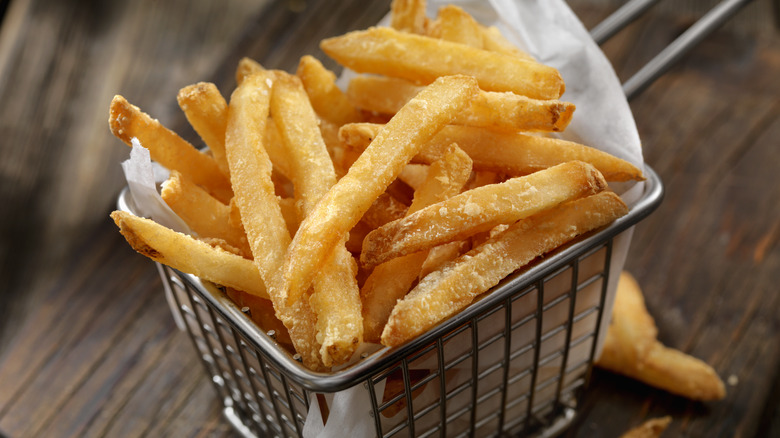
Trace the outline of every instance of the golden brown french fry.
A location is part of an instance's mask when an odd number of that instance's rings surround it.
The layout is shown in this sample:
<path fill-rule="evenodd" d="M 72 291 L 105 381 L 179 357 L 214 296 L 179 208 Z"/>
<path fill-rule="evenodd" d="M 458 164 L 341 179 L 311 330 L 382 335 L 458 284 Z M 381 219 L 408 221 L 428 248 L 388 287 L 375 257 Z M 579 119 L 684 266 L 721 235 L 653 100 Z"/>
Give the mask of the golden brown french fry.
<path fill-rule="evenodd" d="M 394 220 L 399 219 L 405 216 L 409 207 L 398 200 L 387 192 L 380 194 L 361 218 L 361 222 L 366 224 L 370 229 L 374 229 Z"/>
<path fill-rule="evenodd" d="M 525 176 L 511 179 L 503 183 L 485 186 L 471 190 L 420 210 L 404 218 L 387 224 L 372 231 L 364 241 L 360 261 L 364 267 L 369 268 L 396 257 L 428 249 L 441 244 L 463 239 L 480 232 L 485 232 L 501 224 L 510 224 L 569 200 L 597 193 L 605 189 L 607 185 L 600 173 L 587 163 L 573 161 Z"/>
<path fill-rule="evenodd" d="M 319 122 L 299 78 L 282 72 L 277 72 L 270 102 L 270 108 L 286 148 L 292 170 L 292 177 L 301 220 L 314 210 L 316 204 L 336 181 L 335 171 L 318 126 Z M 320 352 L 323 364 L 328 367 L 348 361 L 362 340 L 362 325 L 359 292 L 355 277 L 358 266 L 342 241 L 321 271 L 315 276 L 310 304 L 317 317 L 317 328 L 322 346 Z M 288 304 L 297 301 L 300 297 L 288 295 Z"/>
<path fill-rule="evenodd" d="M 233 195 L 229 180 L 220 170 L 215 160 L 211 157 L 202 153 L 174 132 L 165 127 L 161 123 L 128 102 L 124 97 L 118 95 L 113 98 L 110 106 L 109 125 L 111 132 L 118 138 L 130 146 L 132 138 L 137 138 L 144 147 L 149 149 L 151 158 L 170 170 L 177 170 L 197 184 L 201 186 L 226 205 Z"/>
<path fill-rule="evenodd" d="M 362 119 L 360 113 L 349 101 L 342 90 L 337 87 L 335 74 L 323 66 L 321 62 L 312 56 L 306 55 L 300 59 L 296 74 L 300 79 L 312 105 L 316 113 L 326 120 L 339 126 L 348 123 L 357 122 Z"/>
<path fill-rule="evenodd" d="M 244 79 L 249 76 L 266 70 L 261 64 L 256 61 L 252 59 L 247 57 L 243 57 L 239 62 L 237 67 L 236 74 L 236 81 L 237 85 L 241 85 Z"/>
<path fill-rule="evenodd" d="M 558 71 L 552 67 L 519 58 L 430 37 L 401 32 L 385 27 L 374 27 L 364 31 L 354 31 L 341 36 L 323 40 L 320 45 L 324 52 L 341 64 L 359 73 L 373 73 L 400 78 L 419 83 L 430 83 L 438 77 L 456 74 L 470 75 L 478 80 L 480 88 L 487 91 L 509 91 L 537 99 L 557 99 L 564 93 L 564 83 Z"/>
<path fill-rule="evenodd" d="M 218 166 L 225 176 L 229 177 L 229 171 L 224 146 L 224 139 L 227 120 L 227 103 L 214 83 L 200 82 L 180 89 L 177 100 L 189 123 L 208 147 Z"/>
<path fill-rule="evenodd" d="M 469 14 L 461 8 L 455 5 L 445 5 L 439 9 L 437 18 L 428 24 L 427 34 L 433 37 L 464 44 L 483 49 L 513 56 L 534 62 L 534 58 L 505 39 L 495 26 L 487 27 L 479 23 Z"/>
<path fill-rule="evenodd" d="M 478 90 L 475 79 L 464 76 L 449 76 L 438 79 L 400 110 L 379 132 L 371 144 L 350 168 L 347 174 L 332 187 L 302 223 L 292 242 L 284 265 L 285 289 L 291 296 L 301 296 L 336 245 L 357 222 L 381 193 L 392 183 L 403 168 L 431 137 L 454 118 L 457 113 L 467 106 Z"/>
<path fill-rule="evenodd" d="M 531 61 L 535 61 L 535 58 L 528 53 L 522 50 L 511 43 L 504 37 L 496 27 L 492 26 L 486 27 L 481 25 L 481 29 L 483 38 L 483 47 L 487 50 L 513 56 Z"/>
<path fill-rule="evenodd" d="M 369 276 L 360 292 L 363 306 L 364 339 L 373 342 L 378 342 L 384 327 L 395 303 L 407 293 L 413 283 L 419 276 L 420 271 L 427 258 L 427 253 L 424 251 L 393 259 L 377 266 Z M 447 199 L 459 193 L 471 175 L 471 159 L 455 145 L 451 145 L 449 152 L 440 160 L 431 165 L 426 179 L 415 193 L 413 201 L 407 214 L 411 214 L 425 207 Z"/>
<path fill-rule="evenodd" d="M 179 172 L 173 171 L 167 181 L 162 184 L 161 197 L 181 219 L 185 221 L 198 236 L 221 239 L 239 250 L 242 256 L 251 260 L 252 256 L 242 224 L 237 225 L 230 220 L 231 207 L 220 202 L 203 189 L 182 176 Z"/>
<path fill-rule="evenodd" d="M 274 72 L 275 78 L 270 101 L 270 110 L 284 148 L 284 154 L 288 160 L 289 176 L 295 188 L 295 195 L 302 213 L 301 218 L 313 210 L 314 206 L 324 194 L 336 181 L 335 171 L 319 128 L 319 121 L 310 103 L 299 78 L 283 72 Z M 293 297 L 293 301 L 299 297 Z"/>
<path fill-rule="evenodd" d="M 305 366 L 317 370 L 323 368 L 319 351 L 321 346 L 316 337 L 316 316 L 309 306 L 308 300 L 298 300 L 293 306 L 288 306 L 280 274 L 284 256 L 291 239 L 285 223 L 271 177 L 272 164 L 264 147 L 273 78 L 273 73 L 262 71 L 245 77 L 233 93 L 229 103 L 229 116 L 226 134 L 226 151 L 236 200 L 257 268 L 262 278 L 278 316 L 288 329 L 292 341 Z"/>
<path fill-rule="evenodd" d="M 453 125 L 445 127 L 427 143 L 421 153 L 412 158 L 412 162 L 427 164 L 440 158 L 445 147 L 453 142 L 458 144 L 473 160 L 475 170 L 487 170 L 506 173 L 513 176 L 529 174 L 555 165 L 574 160 L 586 162 L 597 168 L 604 176 L 607 181 L 644 180 L 642 171 L 630 163 L 600 150 L 567 140 L 516 133 L 501 133 L 481 128 Z M 344 145 L 358 149 L 365 148 L 378 131 L 381 125 L 361 123 L 345 125 L 338 131 Z"/>
<path fill-rule="evenodd" d="M 428 170 L 428 166 L 421 164 L 410 164 L 412 163 L 406 165 L 402 171 L 398 176 L 399 179 L 410 187 L 415 190 L 420 187 L 427 177 Z"/>
<path fill-rule="evenodd" d="M 294 198 L 280 198 L 279 201 L 281 211 L 288 230 L 291 236 L 295 234 L 300 224 L 300 220 L 296 203 Z"/>
<path fill-rule="evenodd" d="M 110 215 L 128 242 L 137 252 L 158 262 L 217 284 L 242 290 L 253 295 L 268 299 L 268 295 L 262 279 L 252 261 L 210 245 L 185 234 L 176 232 L 149 219 L 141 218 L 126 212 L 115 211 Z"/>
<path fill-rule="evenodd" d="M 353 77 L 347 85 L 346 96 L 353 105 L 364 110 L 393 115 L 406 103 L 419 93 L 423 86 L 415 84 L 403 79 L 384 76 L 360 74 Z"/>
<path fill-rule="evenodd" d="M 425 260 L 420 269 L 419 276 L 420 280 L 430 273 L 438 269 L 446 263 L 455 259 L 468 250 L 471 246 L 470 241 L 467 239 L 465 240 L 446 243 L 430 249 Z"/>
<path fill-rule="evenodd" d="M 463 44 L 482 49 L 484 44 L 481 26 L 473 17 L 461 8 L 455 5 L 446 5 L 439 8 L 436 19 L 432 20 L 427 28 L 427 35 L 432 37 Z"/>
<path fill-rule="evenodd" d="M 666 347 L 657 340 L 657 329 L 653 319 L 646 309 L 640 286 L 630 274 L 624 271 L 620 277 L 613 309 L 612 321 L 608 329 L 602 353 L 596 364 L 602 368 L 634 378 L 650 385 L 693 400 L 705 401 L 722 399 L 725 395 L 725 386 L 715 371 L 709 365 L 698 359 L 677 350 Z"/>
<path fill-rule="evenodd" d="M 672 420 L 670 416 L 664 416 L 664 417 L 649 419 L 640 425 L 629 430 L 620 436 L 620 438 L 658 438 L 666 429 Z"/>
<path fill-rule="evenodd" d="M 619 197 L 612 192 L 604 192 L 562 204 L 552 209 L 522 220 L 512 225 L 503 233 L 491 239 L 422 279 L 414 289 L 396 304 L 382 335 L 382 345 L 397 346 L 417 336 L 466 307 L 478 296 L 497 284 L 503 278 L 531 261 L 582 234 L 605 225 L 627 213 L 628 209 Z"/>
<path fill-rule="evenodd" d="M 427 22 L 426 11 L 426 0 L 393 0 L 391 4 L 391 27 L 401 31 L 421 34 L 425 32 Z"/>
<path fill-rule="evenodd" d="M 504 132 L 530 131 L 553 132 L 561 132 L 569 125 L 576 106 L 572 103 L 556 100 L 538 100 L 508 92 L 491 92 L 481 91 L 470 108 L 457 118 L 453 123 L 468 126 L 481 127 Z M 346 96 L 359 108 L 380 113 L 393 114 L 422 88 L 403 79 L 371 75 L 358 75 L 349 82 Z"/>

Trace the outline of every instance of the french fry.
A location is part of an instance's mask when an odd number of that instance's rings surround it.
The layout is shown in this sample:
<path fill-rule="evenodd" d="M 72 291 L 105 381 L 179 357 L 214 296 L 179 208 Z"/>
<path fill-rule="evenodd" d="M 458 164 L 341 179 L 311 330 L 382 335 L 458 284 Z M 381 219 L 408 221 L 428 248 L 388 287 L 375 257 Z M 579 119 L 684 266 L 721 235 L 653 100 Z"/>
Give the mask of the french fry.
<path fill-rule="evenodd" d="M 381 338 L 383 345 L 398 346 L 419 335 L 466 307 L 478 296 L 497 284 L 501 279 L 538 257 L 573 239 L 579 235 L 606 225 L 626 213 L 628 209 L 619 197 L 612 192 L 604 192 L 562 204 L 552 209 L 522 220 L 512 225 L 504 232 L 422 279 L 414 289 L 395 305 Z"/>
<path fill-rule="evenodd" d="M 229 172 L 224 145 L 224 139 L 227 120 L 227 103 L 214 83 L 200 82 L 180 89 L 177 99 L 179 105 L 190 124 L 208 147 L 217 164 L 224 175 L 229 178 Z"/>
<path fill-rule="evenodd" d="M 672 420 L 670 416 L 663 416 L 665 417 L 653 418 L 648 420 L 638 426 L 631 429 L 622 434 L 619 438 L 658 438 L 666 429 Z"/>
<path fill-rule="evenodd" d="M 144 256 L 183 272 L 189 273 L 208 281 L 221 285 L 238 289 L 262 298 L 268 299 L 268 295 L 262 279 L 252 261 L 210 245 L 185 234 L 176 232 L 149 219 L 141 218 L 126 212 L 115 211 L 110 215 L 132 248 Z"/>
<path fill-rule="evenodd" d="M 319 352 L 321 346 L 316 337 L 316 316 L 309 306 L 308 300 L 298 300 L 294 305 L 288 306 L 280 274 L 284 255 L 291 241 L 271 179 L 272 164 L 264 147 L 273 78 L 273 73 L 262 71 L 245 77 L 232 94 L 229 104 L 229 116 L 226 134 L 226 150 L 236 201 L 254 258 L 255 263 L 279 318 L 288 329 L 292 341 L 305 366 L 315 370 L 324 368 Z"/>
<path fill-rule="evenodd" d="M 487 27 L 480 24 L 469 14 L 461 8 L 455 5 L 445 5 L 439 9 L 437 18 L 427 25 L 427 35 L 432 37 L 460 43 L 487 50 L 505 54 L 531 61 L 535 61 L 533 57 L 518 48 L 504 38 L 495 26 Z"/>
<path fill-rule="evenodd" d="M 242 256 L 251 259 L 252 256 L 242 224 L 230 221 L 231 207 L 220 202 L 200 187 L 196 185 L 186 178 L 182 178 L 179 172 L 173 170 L 168 180 L 162 184 L 161 195 L 166 203 L 199 236 L 221 239 L 239 250 Z"/>
<path fill-rule="evenodd" d="M 365 212 L 361 218 L 361 222 L 365 224 L 372 229 L 374 229 L 405 216 L 409 207 L 398 200 L 387 192 L 380 195 L 372 204 L 370 208 Z"/>
<path fill-rule="evenodd" d="M 446 243 L 432 248 L 428 251 L 427 256 L 420 269 L 419 278 L 420 280 L 430 273 L 438 269 L 446 263 L 455 259 L 468 250 L 471 246 L 469 240 L 465 240 Z"/>
<path fill-rule="evenodd" d="M 494 25 L 489 27 L 481 26 L 481 28 L 483 39 L 483 47 L 487 50 L 512 56 L 531 61 L 535 61 L 535 58 L 528 53 L 520 49 L 507 40 Z"/>
<path fill-rule="evenodd" d="M 470 108 L 454 121 L 455 124 L 486 128 L 503 132 L 531 131 L 550 132 L 563 132 L 570 122 L 576 106 L 572 103 L 556 100 L 538 100 L 508 92 L 491 92 L 481 91 Z M 359 108 L 380 113 L 393 114 L 422 88 L 403 79 L 371 75 L 358 75 L 349 82 L 346 96 Z"/>
<path fill-rule="evenodd" d="M 484 39 L 480 24 L 469 14 L 461 8 L 455 5 L 446 5 L 439 8 L 436 19 L 432 20 L 428 25 L 426 34 L 431 37 L 453 42 L 459 43 L 478 48 L 484 48 Z"/>
<path fill-rule="evenodd" d="M 426 16 L 426 0 L 393 0 L 391 4 L 391 27 L 401 31 L 421 34 L 425 32 L 426 26 L 428 20 Z"/>
<path fill-rule="evenodd" d="M 193 146 L 174 132 L 165 127 L 161 123 L 128 102 L 124 97 L 117 95 L 112 100 L 109 113 L 109 126 L 112 133 L 130 147 L 133 136 L 137 138 L 143 146 L 149 149 L 151 158 L 170 170 L 177 170 L 183 175 L 202 187 L 226 205 L 233 195 L 229 180 L 220 170 L 215 160 L 199 151 Z"/>
<path fill-rule="evenodd" d="M 302 223 L 292 242 L 284 265 L 285 289 L 290 296 L 300 297 L 305 289 L 310 285 L 316 271 L 321 268 L 335 246 L 358 221 L 375 200 L 393 181 L 407 163 L 435 133 L 452 120 L 458 112 L 468 105 L 479 89 L 473 78 L 462 76 L 451 76 L 438 79 L 402 108 L 380 132 L 371 144 L 350 168 L 347 174 L 332 187 Z"/>
<path fill-rule="evenodd" d="M 566 162 L 575 160 L 589 163 L 598 169 L 608 181 L 644 180 L 642 171 L 630 163 L 600 150 L 567 140 L 516 133 L 509 134 L 496 132 L 485 129 L 463 126 L 450 125 L 444 128 L 428 142 L 421 153 L 412 158 L 411 162 L 428 164 L 440 158 L 445 147 L 453 142 L 458 144 L 473 159 L 475 170 L 487 170 L 506 173 L 515 176 L 528 174 Z M 344 125 L 339 131 L 339 135 L 345 145 L 359 150 L 366 147 L 382 125 L 360 123 Z"/>
<path fill-rule="evenodd" d="M 368 269 L 393 258 L 428 249 L 441 244 L 463 239 L 477 233 L 487 231 L 500 224 L 510 224 L 566 201 L 600 192 L 608 186 L 600 173 L 587 163 L 572 161 L 523 177 L 514 178 L 503 183 L 480 187 L 420 210 L 402 219 L 387 224 L 371 232 L 364 241 L 360 259 L 362 265 Z"/>
<path fill-rule="evenodd" d="M 608 329 L 602 353 L 596 364 L 601 368 L 631 377 L 647 384 L 693 400 L 719 400 L 725 397 L 725 386 L 715 371 L 709 365 L 698 359 L 677 350 L 666 347 L 657 340 L 657 329 L 653 319 L 646 309 L 640 286 L 630 274 L 624 271 L 620 275 L 612 316 L 612 321 Z"/>
<path fill-rule="evenodd" d="M 325 193 L 336 181 L 335 171 L 318 126 L 318 120 L 299 78 L 277 71 L 270 102 L 270 108 L 286 148 L 292 170 L 292 176 L 297 203 L 300 207 L 300 219 L 307 217 Z M 362 327 L 359 291 L 355 277 L 358 266 L 342 241 L 321 271 L 315 276 L 310 305 L 317 318 L 317 330 L 322 344 L 320 353 L 323 363 L 326 367 L 347 362 L 362 341 Z M 290 295 L 286 298 L 289 304 L 301 298 Z"/>
<path fill-rule="evenodd" d="M 360 292 L 363 305 L 364 338 L 371 342 L 378 342 L 391 311 L 397 300 L 403 297 L 417 278 L 423 265 L 427 258 L 427 253 L 423 251 L 390 260 L 377 266 L 369 276 Z M 412 203 L 407 214 L 411 214 L 425 207 L 447 199 L 459 193 L 471 175 L 471 159 L 455 145 L 451 145 L 449 152 L 440 160 L 432 164 L 424 182 L 416 192 Z"/>
<path fill-rule="evenodd" d="M 256 61 L 248 57 L 244 57 L 240 59 L 236 70 L 236 83 L 240 86 L 244 79 L 249 76 L 262 72 L 266 70 L 261 64 Z"/>
<path fill-rule="evenodd" d="M 417 83 L 429 84 L 439 77 L 456 74 L 475 76 L 481 89 L 488 91 L 509 91 L 537 99 L 558 99 L 564 92 L 564 83 L 557 69 L 542 64 L 502 54 L 430 37 L 401 32 L 385 27 L 372 27 L 367 30 L 350 32 L 341 36 L 323 40 L 320 46 L 325 53 L 341 64 L 359 73 L 372 73 L 401 78 Z"/>
<path fill-rule="evenodd" d="M 420 187 L 427 177 L 428 170 L 428 166 L 421 164 L 410 164 L 412 163 L 406 165 L 402 171 L 398 176 L 399 179 L 410 187 L 415 190 Z"/>
<path fill-rule="evenodd" d="M 348 123 L 359 122 L 362 118 L 359 112 L 347 99 L 343 91 L 336 86 L 336 75 L 324 67 L 321 62 L 312 56 L 306 55 L 300 59 L 296 74 L 300 79 L 312 105 L 314 111 L 324 119 L 339 126 Z"/>

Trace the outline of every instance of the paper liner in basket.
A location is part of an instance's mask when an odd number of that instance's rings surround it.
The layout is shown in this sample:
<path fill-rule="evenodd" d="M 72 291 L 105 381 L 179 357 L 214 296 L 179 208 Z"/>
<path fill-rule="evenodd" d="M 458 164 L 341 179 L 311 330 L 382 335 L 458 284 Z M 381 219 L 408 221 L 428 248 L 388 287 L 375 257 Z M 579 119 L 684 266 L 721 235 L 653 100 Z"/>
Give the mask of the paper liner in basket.
<path fill-rule="evenodd" d="M 496 27 L 508 40 L 529 53 L 539 61 L 558 69 L 567 85 L 562 100 L 574 103 L 577 109 L 572 121 L 564 132 L 557 135 L 561 138 L 591 146 L 628 161 L 640 169 L 644 168 L 641 144 L 634 120 L 620 83 L 611 65 L 580 21 L 563 0 L 485 0 L 428 0 L 426 16 L 435 17 L 439 8 L 447 4 L 459 5 L 482 24 Z M 313 400 L 304 432 L 305 437 L 342 437 L 346 431 L 365 431 L 370 437 L 374 430 L 374 419 L 371 415 L 368 391 L 362 383 L 334 395 L 327 424 L 323 425 L 318 403 Z M 630 228 L 615 238 L 612 250 L 608 291 L 602 318 L 602 327 L 606 327 L 611 312 L 619 274 L 622 270 L 634 228 Z M 629 206 L 640 198 L 644 189 L 644 182 L 612 184 L 611 186 Z M 431 383 L 415 396 L 414 404 L 427 407 L 441 398 L 437 386 Z M 457 366 L 446 373 L 447 384 L 455 386 L 471 378 L 471 371 Z M 415 370 L 436 370 L 438 359 L 433 355 L 415 361 Z M 569 363 L 576 363 L 587 358 L 590 351 L 584 348 L 570 350 Z M 607 330 L 601 330 L 597 343 L 597 357 L 601 350 Z M 586 292 L 584 300 L 596 299 L 597 292 L 594 286 L 592 293 Z M 376 387 L 377 397 L 381 397 L 386 380 Z M 347 71 L 340 79 L 340 84 L 345 84 L 352 73 Z M 393 427 L 392 419 L 382 418 L 383 426 Z M 546 319 L 566 318 L 568 316 L 544 314 Z M 385 17 L 378 25 L 387 25 L 390 17 Z M 480 407 L 486 409 L 499 409 L 497 405 Z M 453 423 L 447 432 L 456 430 L 458 425 Z M 434 425 L 438 417 L 432 416 L 430 425 Z M 534 333 L 529 331 L 528 338 L 529 342 L 533 339 Z M 503 321 L 496 321 L 497 326 L 503 327 Z M 563 345 L 550 345 L 553 350 Z M 546 373 L 543 367 L 538 373 Z M 490 386 L 490 382 L 479 382 Z"/>

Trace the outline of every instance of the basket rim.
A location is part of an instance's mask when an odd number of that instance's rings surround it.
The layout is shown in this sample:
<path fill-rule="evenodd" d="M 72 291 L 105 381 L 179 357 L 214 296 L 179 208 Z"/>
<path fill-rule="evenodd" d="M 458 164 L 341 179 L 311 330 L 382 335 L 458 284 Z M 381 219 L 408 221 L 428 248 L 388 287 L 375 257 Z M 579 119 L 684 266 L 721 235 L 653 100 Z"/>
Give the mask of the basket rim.
<path fill-rule="evenodd" d="M 237 331 L 246 342 L 287 377 L 308 390 L 318 392 L 335 392 L 352 387 L 397 364 L 411 353 L 427 346 L 485 311 L 490 309 L 517 292 L 527 289 L 559 268 L 609 240 L 644 219 L 660 205 L 664 194 L 664 187 L 658 174 L 649 166 L 644 165 L 644 194 L 629 207 L 629 213 L 603 228 L 587 234 L 545 256 L 543 260 L 508 276 L 459 313 L 443 321 L 425 333 L 398 347 L 383 347 L 350 365 L 335 371 L 321 372 L 309 370 L 245 315 L 216 285 L 201 280 L 197 277 L 169 267 L 173 271 L 205 300 L 212 305 L 215 311 Z M 133 213 L 133 205 L 129 187 L 124 187 L 117 198 L 117 209 Z"/>

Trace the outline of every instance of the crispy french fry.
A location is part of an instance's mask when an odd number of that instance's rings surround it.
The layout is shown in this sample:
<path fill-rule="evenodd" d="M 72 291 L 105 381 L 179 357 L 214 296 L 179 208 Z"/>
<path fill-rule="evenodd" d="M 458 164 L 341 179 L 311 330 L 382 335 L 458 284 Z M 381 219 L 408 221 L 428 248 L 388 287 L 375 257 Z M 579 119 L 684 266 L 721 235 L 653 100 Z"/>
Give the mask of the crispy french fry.
<path fill-rule="evenodd" d="M 264 147 L 273 75 L 269 72 L 262 71 L 245 77 L 233 93 L 229 103 L 229 116 L 226 134 L 226 151 L 236 200 L 258 271 L 263 279 L 279 318 L 288 329 L 292 341 L 305 366 L 315 370 L 323 368 L 319 351 L 321 346 L 316 337 L 316 316 L 309 306 L 308 300 L 298 300 L 293 306 L 288 306 L 280 274 L 284 255 L 291 241 L 271 179 L 272 164 Z"/>
<path fill-rule="evenodd" d="M 515 46 L 504 37 L 496 27 L 492 26 L 486 27 L 481 25 L 481 29 L 483 38 L 483 47 L 487 50 L 512 56 L 531 61 L 535 61 L 535 58 L 528 53 Z"/>
<path fill-rule="evenodd" d="M 488 231 L 499 224 L 510 224 L 569 200 L 597 193 L 605 189 L 607 185 L 600 173 L 587 163 L 573 161 L 522 177 L 514 178 L 503 183 L 485 186 L 468 191 L 418 211 L 402 219 L 387 224 L 371 232 L 364 241 L 360 261 L 364 267 L 369 268 L 396 257 L 428 249 L 441 244 L 463 239 L 477 233 Z"/>
<path fill-rule="evenodd" d="M 619 197 L 612 192 L 604 192 L 562 204 L 552 209 L 522 220 L 512 225 L 504 232 L 422 279 L 414 289 L 396 304 L 381 337 L 382 345 L 397 346 L 417 336 L 466 307 L 478 296 L 497 284 L 501 279 L 530 262 L 536 257 L 548 252 L 582 234 L 605 225 L 627 213 L 628 209 Z"/>
<path fill-rule="evenodd" d="M 244 79 L 247 77 L 266 70 L 261 64 L 256 61 L 252 59 L 247 57 L 243 57 L 239 62 L 236 71 L 236 83 L 240 86 Z"/>
<path fill-rule="evenodd" d="M 612 322 L 608 329 L 602 353 L 596 364 L 602 368 L 634 378 L 650 385 L 693 400 L 719 400 L 725 396 L 725 386 L 715 371 L 703 361 L 677 350 L 666 347 L 657 340 L 657 329 L 653 319 L 646 309 L 641 290 L 637 282 L 629 273 L 625 271 L 621 273 L 613 309 Z"/>
<path fill-rule="evenodd" d="M 430 23 L 427 28 L 427 34 L 432 37 L 460 43 L 487 50 L 505 54 L 531 61 L 535 61 L 533 57 L 506 40 L 495 26 L 487 27 L 480 24 L 469 14 L 461 8 L 455 5 L 445 5 L 439 9 L 437 18 Z"/>
<path fill-rule="evenodd" d="M 291 236 L 295 234 L 300 224 L 300 220 L 296 203 L 294 198 L 280 198 L 279 201 L 281 211 L 288 230 Z"/>
<path fill-rule="evenodd" d="M 311 212 L 318 201 L 336 181 L 335 171 L 319 128 L 319 121 L 310 103 L 299 78 L 283 72 L 274 72 L 275 78 L 270 104 L 270 110 L 281 140 L 288 163 L 290 178 L 295 188 L 295 195 L 302 212 L 301 218 Z"/>
<path fill-rule="evenodd" d="M 229 117 L 226 135 L 226 148 L 237 205 L 247 234 L 255 261 L 275 304 L 279 298 L 283 296 L 283 290 L 278 287 L 277 273 L 283 262 L 283 257 L 290 242 L 290 236 L 286 227 L 270 176 L 272 165 L 265 147 L 265 129 L 269 110 L 272 75 L 260 73 L 247 77 L 231 96 Z"/>
<path fill-rule="evenodd" d="M 451 76 L 438 79 L 397 113 L 350 168 L 347 174 L 332 187 L 318 204 L 316 208 L 302 223 L 293 240 L 284 265 L 285 289 L 291 296 L 301 296 L 336 245 L 357 222 L 381 193 L 392 183 L 403 168 L 431 137 L 454 118 L 457 113 L 467 106 L 479 89 L 473 78 L 462 76 Z"/>
<path fill-rule="evenodd" d="M 424 33 L 427 24 L 426 9 L 426 0 L 393 0 L 391 4 L 391 27 L 401 31 L 420 34 Z"/>
<path fill-rule="evenodd" d="M 380 195 L 372 204 L 370 208 L 365 212 L 361 218 L 361 222 L 365 224 L 372 229 L 379 227 L 385 224 L 401 218 L 405 216 L 409 207 L 398 200 L 387 192 Z"/>
<path fill-rule="evenodd" d="M 473 17 L 461 8 L 455 5 L 446 5 L 439 8 L 436 19 L 432 20 L 427 28 L 427 35 L 432 37 L 463 44 L 482 49 L 484 44 L 481 26 Z"/>
<path fill-rule="evenodd" d="M 650 419 L 646 421 L 638 426 L 631 429 L 622 434 L 619 438 L 658 438 L 666 429 L 672 420 L 670 416 L 665 416 L 663 417 Z"/>
<path fill-rule="evenodd" d="M 455 124 L 485 128 L 505 132 L 530 131 L 553 132 L 561 132 L 569 125 L 575 109 L 575 104 L 557 100 L 538 100 L 508 92 L 491 92 L 481 91 L 470 108 L 455 120 Z M 351 80 L 348 86 L 347 95 L 354 104 L 362 109 L 389 114 L 393 114 L 422 88 L 403 79 L 370 75 L 358 75 Z"/>
<path fill-rule="evenodd" d="M 378 342 L 384 327 L 395 303 L 407 293 L 413 283 L 419 276 L 420 271 L 427 258 L 427 252 L 424 251 L 393 259 L 377 266 L 369 276 L 360 292 L 363 306 L 364 339 L 373 342 Z M 417 191 L 407 214 L 411 214 L 425 207 L 447 199 L 459 193 L 471 175 L 471 159 L 455 145 L 451 145 L 449 152 L 440 160 L 431 165 L 426 179 Z"/>
<path fill-rule="evenodd" d="M 339 126 L 348 123 L 357 122 L 362 120 L 360 113 L 349 101 L 342 90 L 336 86 L 336 75 L 324 67 L 321 62 L 312 56 L 306 55 L 300 59 L 296 74 L 300 79 L 312 105 L 316 113 L 326 120 Z"/>
<path fill-rule="evenodd" d="M 318 120 L 299 78 L 282 72 L 277 72 L 270 102 L 270 107 L 290 159 L 297 203 L 300 207 L 300 219 L 306 218 L 314 209 L 316 204 L 336 181 L 336 174 L 318 126 Z M 362 325 L 359 292 L 355 277 L 358 266 L 342 241 L 321 271 L 315 276 L 310 304 L 317 317 L 317 329 L 322 345 L 320 352 L 323 363 L 326 367 L 347 362 L 362 340 Z M 300 297 L 288 295 L 288 303 L 296 302 Z"/>
<path fill-rule="evenodd" d="M 230 220 L 231 207 L 220 202 L 204 190 L 187 179 L 181 177 L 179 172 L 173 171 L 168 179 L 162 186 L 161 195 L 163 199 L 179 217 L 183 219 L 198 236 L 216 238 L 221 239 L 239 250 L 242 256 L 251 259 L 252 256 L 242 224 L 237 225 Z"/>
<path fill-rule="evenodd" d="M 427 177 L 428 169 L 428 165 L 418 164 L 407 164 L 398 176 L 399 179 L 410 187 L 415 190 L 420 187 Z"/>
<path fill-rule="evenodd" d="M 324 52 L 341 64 L 359 73 L 373 73 L 396 77 L 419 83 L 430 83 L 438 77 L 456 74 L 470 75 L 478 80 L 480 88 L 487 91 L 509 91 L 537 99 L 557 99 L 562 95 L 565 87 L 559 72 L 554 68 L 538 63 L 502 54 L 430 37 L 401 32 L 385 27 L 374 27 L 364 31 L 354 31 L 341 36 L 323 40 L 320 45 Z"/>
<path fill-rule="evenodd" d="M 124 97 L 118 95 L 113 98 L 110 106 L 109 119 L 109 126 L 112 133 L 129 146 L 133 137 L 138 138 L 142 145 L 149 149 L 151 158 L 170 170 L 176 170 L 202 187 L 226 205 L 233 195 L 229 180 L 220 170 L 215 160 L 211 157 L 200 152 L 185 140 L 127 101 Z"/>
<path fill-rule="evenodd" d="M 268 295 L 262 279 L 252 261 L 210 245 L 185 234 L 173 231 L 149 219 L 141 218 L 126 212 L 115 211 L 110 215 L 128 242 L 137 252 L 158 262 L 183 272 L 189 273 L 217 284 L 238 289 L 262 298 L 268 299 Z"/>
<path fill-rule="evenodd" d="M 577 143 L 560 139 L 515 133 L 501 133 L 473 127 L 451 125 L 444 128 L 428 142 L 420 154 L 412 158 L 411 162 L 426 164 L 440 158 L 445 147 L 453 142 L 458 144 L 473 159 L 475 170 L 487 170 L 506 173 L 513 176 L 529 174 L 555 165 L 574 160 L 586 162 L 597 168 L 604 176 L 607 181 L 644 180 L 642 171 L 630 163 L 600 150 Z M 339 135 L 345 145 L 359 150 L 366 147 L 378 131 L 380 125 L 361 123 L 344 125 L 340 130 Z"/>
<path fill-rule="evenodd" d="M 208 147 L 217 164 L 224 175 L 229 177 L 229 171 L 225 154 L 224 141 L 227 118 L 227 103 L 214 83 L 200 82 L 180 89 L 177 100 L 189 123 Z"/>
<path fill-rule="evenodd" d="M 464 240 L 446 243 L 430 249 L 425 260 L 420 269 L 419 276 L 420 280 L 430 273 L 438 269 L 446 263 L 455 259 L 468 250 L 471 246 L 470 241 L 468 239 Z"/>

